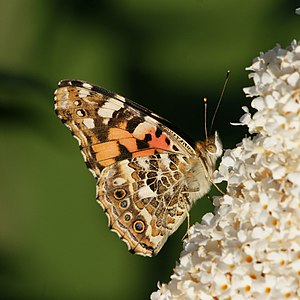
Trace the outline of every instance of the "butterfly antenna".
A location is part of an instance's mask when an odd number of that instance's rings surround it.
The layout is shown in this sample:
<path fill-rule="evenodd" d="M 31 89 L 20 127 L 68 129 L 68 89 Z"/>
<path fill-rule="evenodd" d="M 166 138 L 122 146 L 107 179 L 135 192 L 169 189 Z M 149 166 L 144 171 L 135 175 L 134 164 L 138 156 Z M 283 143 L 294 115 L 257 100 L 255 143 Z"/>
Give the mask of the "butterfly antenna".
<path fill-rule="evenodd" d="M 227 72 L 225 81 L 223 87 L 218 103 L 216 108 L 212 119 L 210 128 L 209 132 L 211 133 L 212 128 L 214 123 L 215 118 L 220 105 L 222 99 L 224 94 L 224 92 L 228 82 L 230 73 L 230 70 L 227 71 Z"/>
<path fill-rule="evenodd" d="M 208 139 L 207 126 L 207 98 L 205 98 L 203 99 L 204 105 L 204 123 L 205 137 L 206 141 Z"/>

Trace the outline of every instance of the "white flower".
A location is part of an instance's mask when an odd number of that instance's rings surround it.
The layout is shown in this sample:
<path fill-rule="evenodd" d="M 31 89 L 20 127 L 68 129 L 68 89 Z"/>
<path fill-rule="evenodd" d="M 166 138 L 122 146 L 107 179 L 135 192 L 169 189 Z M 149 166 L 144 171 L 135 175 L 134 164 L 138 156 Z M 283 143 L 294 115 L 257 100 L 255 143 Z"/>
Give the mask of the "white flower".
<path fill-rule="evenodd" d="M 151 295 L 151 300 L 186 299 L 199 299 L 203 300 L 226 299 L 300 299 L 300 293 L 300 43 L 293 41 L 288 49 L 283 49 L 278 45 L 273 49 L 257 57 L 248 69 L 253 72 L 248 76 L 254 80 L 255 86 L 243 89 L 248 97 L 255 97 L 250 105 L 257 110 L 252 116 L 247 108 L 243 107 L 244 113 L 238 125 L 248 126 L 252 138 L 244 138 L 236 148 L 225 152 L 219 170 L 215 172 L 216 182 L 227 181 L 227 195 L 214 198 L 215 214 L 210 213 L 204 216 L 201 224 L 195 224 L 190 229 L 188 238 L 184 242 L 184 249 L 169 283 L 160 285 L 158 290 Z"/>

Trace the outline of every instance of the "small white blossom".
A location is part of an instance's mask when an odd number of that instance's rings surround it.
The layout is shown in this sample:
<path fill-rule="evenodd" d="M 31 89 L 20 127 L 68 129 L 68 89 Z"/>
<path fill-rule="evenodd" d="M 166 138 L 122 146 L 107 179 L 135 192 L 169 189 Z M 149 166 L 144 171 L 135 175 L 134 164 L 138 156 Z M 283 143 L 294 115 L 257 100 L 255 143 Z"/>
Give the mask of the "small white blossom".
<path fill-rule="evenodd" d="M 227 194 L 222 197 L 214 197 L 215 212 L 204 216 L 201 224 L 195 224 L 190 229 L 188 238 L 184 242 L 184 249 L 169 283 L 160 285 L 158 290 L 151 295 L 151 300 L 190 299 L 212 300 L 217 299 L 300 299 L 300 293 L 300 43 L 293 41 L 288 49 L 283 49 L 278 45 L 273 49 L 257 57 L 248 69 L 253 72 L 248 76 L 253 79 L 255 86 L 243 89 L 248 97 L 254 97 L 251 106 L 257 110 L 252 116 L 247 108 L 243 106 L 244 114 L 237 125 L 247 126 L 253 137 L 244 138 L 235 149 L 225 151 L 220 167 L 215 173 L 215 182 L 227 181 Z"/>

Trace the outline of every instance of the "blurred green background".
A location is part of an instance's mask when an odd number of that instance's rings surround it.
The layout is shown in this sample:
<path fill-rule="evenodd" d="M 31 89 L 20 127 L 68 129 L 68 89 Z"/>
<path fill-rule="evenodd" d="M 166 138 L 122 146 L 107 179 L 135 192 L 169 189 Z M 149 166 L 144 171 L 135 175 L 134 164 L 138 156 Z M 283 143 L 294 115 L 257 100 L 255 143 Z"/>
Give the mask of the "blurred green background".
<path fill-rule="evenodd" d="M 59 80 L 67 78 L 86 80 L 103 86 L 140 103 L 167 118 L 195 139 L 203 138 L 203 109 L 201 99 L 206 96 L 209 100 L 208 117 L 210 121 L 222 88 L 227 69 L 232 72 L 215 124 L 222 138 L 225 148 L 233 147 L 245 134 L 244 128 L 231 126 L 229 122 L 237 122 L 242 113 L 241 106 L 249 104 L 241 89 L 252 84 L 245 69 L 260 51 L 266 51 L 279 43 L 285 47 L 300 34 L 300 16 L 295 15 L 295 8 L 300 6 L 296 1 L 254 0 L 250 1 L 192 0 L 97 1 L 89 0 L 56 1 L 52 0 L 12 0 L 0 2 L 0 115 L 1 174 L 0 219 L 0 299 L 148 299 L 158 281 L 167 282 L 182 248 L 182 238 L 186 229 L 186 223 L 171 237 L 159 255 L 153 258 L 130 255 L 125 244 L 107 228 L 107 218 L 95 200 L 95 180 L 85 166 L 76 142 L 53 112 L 53 93 Z M 209 199 L 201 199 L 191 211 L 191 223 L 199 221 L 204 213 L 213 209 Z"/>

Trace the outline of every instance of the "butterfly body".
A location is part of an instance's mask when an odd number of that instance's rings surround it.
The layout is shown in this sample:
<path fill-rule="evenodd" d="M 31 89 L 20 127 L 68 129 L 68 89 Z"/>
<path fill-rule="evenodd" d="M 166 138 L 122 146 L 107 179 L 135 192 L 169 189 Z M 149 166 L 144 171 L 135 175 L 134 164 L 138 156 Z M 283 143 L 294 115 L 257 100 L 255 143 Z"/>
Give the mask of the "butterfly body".
<path fill-rule="evenodd" d="M 79 80 L 62 80 L 55 94 L 55 108 L 58 116 L 71 131 L 73 135 L 78 141 L 86 164 L 97 180 L 97 200 L 101 205 L 108 217 L 110 229 L 118 234 L 127 244 L 130 251 L 146 256 L 151 256 L 158 253 L 168 238 L 180 225 L 184 221 L 191 206 L 194 202 L 208 192 L 216 160 L 222 154 L 222 146 L 217 133 L 210 137 L 206 141 L 194 143 L 191 139 L 178 131 L 171 123 L 140 105 L 132 101 L 105 89 Z"/>

